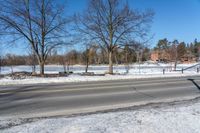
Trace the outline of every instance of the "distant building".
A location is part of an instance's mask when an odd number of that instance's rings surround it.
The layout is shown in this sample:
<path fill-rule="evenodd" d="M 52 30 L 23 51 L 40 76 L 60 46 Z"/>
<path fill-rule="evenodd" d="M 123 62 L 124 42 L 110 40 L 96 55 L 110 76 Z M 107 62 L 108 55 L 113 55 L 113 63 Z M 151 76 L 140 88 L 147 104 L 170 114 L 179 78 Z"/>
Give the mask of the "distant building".
<path fill-rule="evenodd" d="M 150 59 L 155 62 L 159 60 L 159 55 L 158 51 L 153 51 L 152 53 L 151 51 Z"/>
<path fill-rule="evenodd" d="M 169 62 L 171 61 L 170 58 L 171 57 L 170 54 L 163 50 L 162 51 L 156 50 L 155 50 L 151 52 L 150 59 L 155 62 Z M 186 64 L 193 63 L 197 62 L 198 59 L 191 53 L 187 53 L 182 57 L 180 58 L 179 62 L 182 63 Z"/>
<path fill-rule="evenodd" d="M 168 53 L 166 51 L 162 50 L 163 51 L 155 50 L 153 52 L 152 50 L 150 57 L 152 61 L 157 62 L 167 62 L 171 59 L 168 58 L 170 57 Z"/>
<path fill-rule="evenodd" d="M 197 58 L 192 54 L 190 53 L 186 53 L 182 58 L 181 56 L 180 62 L 186 64 L 194 63 L 197 62 Z"/>

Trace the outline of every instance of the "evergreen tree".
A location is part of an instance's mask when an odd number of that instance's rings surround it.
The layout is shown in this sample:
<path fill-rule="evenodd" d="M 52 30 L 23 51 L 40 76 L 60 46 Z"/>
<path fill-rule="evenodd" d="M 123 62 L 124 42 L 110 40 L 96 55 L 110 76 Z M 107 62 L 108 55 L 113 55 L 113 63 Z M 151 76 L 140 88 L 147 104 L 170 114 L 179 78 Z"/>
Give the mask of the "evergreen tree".
<path fill-rule="evenodd" d="M 186 46 L 185 42 L 181 42 L 177 47 L 178 60 L 182 59 L 180 58 L 183 57 L 186 53 Z"/>

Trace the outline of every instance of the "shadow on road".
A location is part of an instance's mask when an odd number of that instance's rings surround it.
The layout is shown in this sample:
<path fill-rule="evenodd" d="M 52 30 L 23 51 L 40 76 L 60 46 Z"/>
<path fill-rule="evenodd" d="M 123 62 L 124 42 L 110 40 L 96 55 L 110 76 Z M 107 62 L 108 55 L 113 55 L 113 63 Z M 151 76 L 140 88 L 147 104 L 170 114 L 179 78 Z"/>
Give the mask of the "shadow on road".
<path fill-rule="evenodd" d="M 37 89 L 33 87 L 35 86 L 25 86 L 23 87 L 17 88 L 12 90 L 2 91 L 0 91 L 0 105 L 4 104 L 5 105 L 14 101 L 26 100 L 39 97 L 43 94 L 31 94 L 31 93 L 26 95 L 22 93 L 27 92 L 40 90 L 37 87 Z"/>
<path fill-rule="evenodd" d="M 194 79 L 187 79 L 190 81 L 197 87 L 200 92 L 200 86 L 196 83 Z"/>

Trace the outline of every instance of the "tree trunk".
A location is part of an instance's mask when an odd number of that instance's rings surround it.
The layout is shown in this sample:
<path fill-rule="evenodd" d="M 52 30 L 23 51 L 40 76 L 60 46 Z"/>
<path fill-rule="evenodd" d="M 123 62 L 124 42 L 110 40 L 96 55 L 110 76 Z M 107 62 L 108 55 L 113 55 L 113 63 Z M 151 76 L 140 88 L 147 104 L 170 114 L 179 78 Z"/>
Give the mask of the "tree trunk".
<path fill-rule="evenodd" d="M 70 69 L 70 64 L 68 62 L 67 67 L 67 73 L 69 73 Z"/>
<path fill-rule="evenodd" d="M 32 64 L 33 68 L 32 67 L 32 71 L 35 75 L 36 71 L 36 56 L 33 50 L 33 58 L 32 62 L 33 60 Z"/>
<path fill-rule="evenodd" d="M 112 51 L 109 51 L 109 74 L 113 74 L 113 58 L 112 60 L 113 55 Z"/>
<path fill-rule="evenodd" d="M 177 63 L 178 59 L 177 58 L 177 46 L 175 50 L 176 50 L 175 53 L 176 51 L 175 56 L 175 62 L 174 67 L 174 71 L 176 71 Z"/>
<path fill-rule="evenodd" d="M 125 66 L 126 72 L 128 75 L 129 71 L 130 68 L 129 67 L 128 57 L 128 53 L 126 52 L 125 56 L 126 54 L 126 61 Z"/>
<path fill-rule="evenodd" d="M 85 73 L 89 72 L 88 71 L 88 63 L 86 66 Z"/>
<path fill-rule="evenodd" d="M 63 65 L 64 73 L 68 72 L 66 70 L 66 64 L 64 63 Z"/>
<path fill-rule="evenodd" d="M 44 64 L 46 64 L 42 61 L 41 63 L 40 61 L 40 74 L 43 78 L 44 76 Z"/>
<path fill-rule="evenodd" d="M 115 56 L 115 61 L 117 65 L 119 64 L 116 54 Z"/>
<path fill-rule="evenodd" d="M 177 65 L 177 60 L 176 58 L 174 65 L 174 71 L 176 71 Z"/>
<path fill-rule="evenodd" d="M 32 74 L 35 74 L 36 72 L 36 65 L 32 65 Z"/>
<path fill-rule="evenodd" d="M 14 72 L 13 70 L 13 66 L 11 64 L 11 72 L 12 76 Z"/>
<path fill-rule="evenodd" d="M 86 66 L 85 73 L 87 73 L 88 72 L 89 60 L 87 57 L 86 62 Z"/>

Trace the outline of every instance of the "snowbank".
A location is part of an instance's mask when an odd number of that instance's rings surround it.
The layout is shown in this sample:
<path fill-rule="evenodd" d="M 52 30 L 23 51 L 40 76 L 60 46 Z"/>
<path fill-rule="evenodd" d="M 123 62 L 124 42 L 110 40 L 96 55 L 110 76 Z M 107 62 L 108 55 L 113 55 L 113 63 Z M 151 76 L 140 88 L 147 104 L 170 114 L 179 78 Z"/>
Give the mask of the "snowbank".
<path fill-rule="evenodd" d="M 135 79 L 153 78 L 157 78 L 174 77 L 178 77 L 191 76 L 200 75 L 196 73 L 190 73 L 192 72 L 182 74 L 179 72 L 172 72 L 170 73 L 166 73 L 165 75 L 157 73 L 153 74 L 140 74 L 134 75 L 130 74 L 126 75 L 114 75 L 96 76 L 87 76 L 71 75 L 67 77 L 56 77 L 52 78 L 34 77 L 29 77 L 25 79 L 17 79 L 13 80 L 11 77 L 7 77 L 0 79 L 0 85 L 9 85 L 26 84 L 31 84 L 48 83 L 60 83 L 77 82 L 81 82 L 98 81 L 115 80 Z"/>
<path fill-rule="evenodd" d="M 166 105 L 158 104 L 137 109 L 131 109 L 123 111 L 97 114 L 88 115 L 82 116 L 78 116 L 67 118 L 59 118 L 39 119 L 32 122 L 23 124 L 16 126 L 11 127 L 11 128 L 0 131 L 2 133 L 41 133 L 45 132 L 52 133 L 100 133 L 158 133 L 178 133 L 176 132 L 185 133 L 198 133 L 200 130 L 200 100 L 195 101 L 175 104 L 170 104 Z M 0 120 L 0 125 L 2 123 Z"/>
<path fill-rule="evenodd" d="M 116 75 L 96 76 L 80 76 L 75 73 L 80 73 L 84 72 L 85 66 L 77 65 L 71 67 L 70 70 L 72 70 L 75 74 L 72 75 L 68 77 L 63 77 L 47 78 L 33 77 L 29 77 L 25 79 L 20 79 L 14 80 L 12 79 L 13 78 L 7 77 L 0 79 L 0 85 L 9 85 L 24 84 L 28 84 L 49 83 L 56 83 L 77 82 L 94 81 L 111 80 L 115 80 L 132 79 L 149 78 L 172 77 L 189 76 L 198 75 L 196 68 L 191 69 L 186 71 L 185 70 L 183 75 L 180 71 L 175 72 L 170 70 L 172 69 L 171 64 L 151 64 L 145 63 L 140 65 L 136 64 L 130 65 L 130 69 L 128 74 L 125 74 L 126 72 L 124 65 L 114 66 L 114 71 L 115 73 L 119 73 L 122 75 Z M 90 66 L 89 71 L 97 74 L 101 74 L 105 73 L 108 69 L 108 66 L 104 65 L 99 65 L 97 66 Z M 58 65 L 47 65 L 45 68 L 45 73 L 57 73 L 63 71 L 63 67 Z M 29 66 L 17 66 L 13 67 L 13 72 L 17 72 L 24 71 L 31 72 L 31 67 Z M 10 67 L 3 67 L 1 73 L 6 74 L 11 72 Z M 177 69 L 180 69 L 188 67 L 195 64 L 179 64 Z M 163 69 L 165 69 L 165 75 L 163 75 Z M 39 72 L 39 68 L 37 68 L 37 72 Z"/>
<path fill-rule="evenodd" d="M 163 69 L 166 69 L 166 71 L 170 71 L 173 67 L 173 64 L 152 63 L 148 63 L 138 64 L 137 63 L 129 65 L 130 69 L 130 74 L 139 74 L 157 72 L 162 73 Z M 32 67 L 30 66 L 13 66 L 12 68 L 7 66 L 1 68 L 1 74 L 7 74 L 12 72 L 18 72 L 23 71 L 32 72 Z M 105 73 L 107 70 L 108 72 L 108 65 L 90 65 L 89 67 L 89 71 L 97 73 Z M 63 70 L 63 66 L 61 65 L 46 65 L 45 68 L 45 73 L 55 73 L 62 72 Z M 78 73 L 86 71 L 85 70 L 85 66 L 83 65 L 72 65 L 74 66 L 70 66 L 70 71 L 73 71 L 74 73 Z M 124 65 L 114 65 L 114 72 L 117 72 L 122 73 L 126 72 L 125 67 Z M 189 67 L 194 65 L 198 63 L 193 63 L 195 64 L 179 64 L 177 65 L 177 69 L 181 70 L 183 68 Z M 39 66 L 36 66 L 36 72 L 39 72 Z"/>

